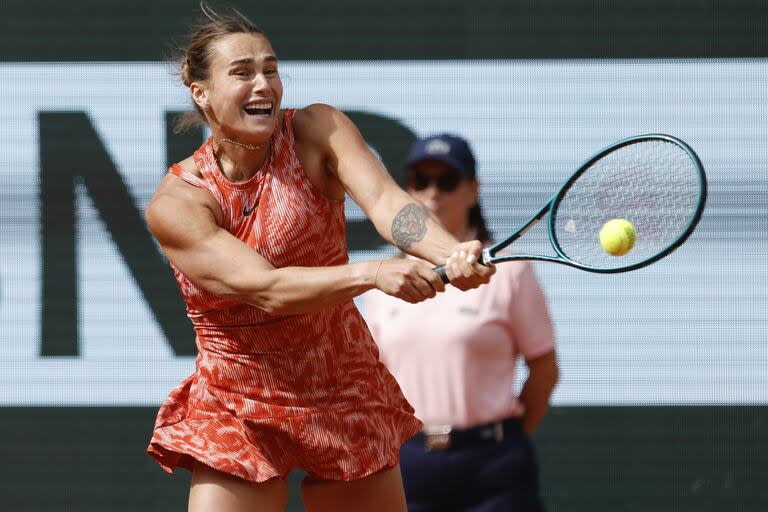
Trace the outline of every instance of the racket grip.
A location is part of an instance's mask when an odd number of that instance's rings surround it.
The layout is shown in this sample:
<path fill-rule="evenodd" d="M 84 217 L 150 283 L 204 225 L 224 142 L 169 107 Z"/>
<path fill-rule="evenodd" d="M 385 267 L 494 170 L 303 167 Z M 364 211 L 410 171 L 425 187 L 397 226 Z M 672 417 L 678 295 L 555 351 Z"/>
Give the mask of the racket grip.
<path fill-rule="evenodd" d="M 446 266 L 442 265 L 434 268 L 433 269 L 441 278 L 443 282 L 443 283 L 448 284 L 450 283 L 449 279 L 445 271 L 445 267 Z"/>
<path fill-rule="evenodd" d="M 443 283 L 447 284 L 451 283 L 445 271 L 445 267 L 446 266 L 443 265 L 432 268 L 442 279 Z M 483 265 L 488 266 L 492 264 L 489 249 L 486 248 L 482 251 L 479 263 Z"/>

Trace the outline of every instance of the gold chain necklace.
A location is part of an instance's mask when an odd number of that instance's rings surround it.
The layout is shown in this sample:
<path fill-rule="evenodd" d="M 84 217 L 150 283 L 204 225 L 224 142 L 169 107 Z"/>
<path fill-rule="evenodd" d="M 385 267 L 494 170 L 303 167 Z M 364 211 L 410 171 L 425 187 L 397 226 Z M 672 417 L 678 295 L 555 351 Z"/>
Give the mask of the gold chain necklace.
<path fill-rule="evenodd" d="M 242 143 L 231 139 L 226 138 L 222 138 L 217 145 L 217 147 L 221 145 L 220 144 L 224 142 L 228 142 L 239 146 L 250 150 L 257 150 L 262 148 L 263 144 L 256 146 L 249 144 Z"/>
<path fill-rule="evenodd" d="M 214 156 L 220 159 L 217 155 L 218 149 L 222 142 L 228 142 L 250 150 L 257 150 L 262 148 L 264 144 L 256 146 L 250 144 L 246 144 L 230 139 L 224 138 L 219 141 L 218 144 L 214 144 Z M 251 176 L 254 176 L 259 173 L 265 168 L 267 167 L 271 160 L 271 151 L 272 141 L 271 138 L 268 142 L 268 151 L 267 156 L 260 168 Z M 238 176 L 240 172 L 240 167 L 234 160 L 230 160 L 234 167 L 235 173 Z"/>

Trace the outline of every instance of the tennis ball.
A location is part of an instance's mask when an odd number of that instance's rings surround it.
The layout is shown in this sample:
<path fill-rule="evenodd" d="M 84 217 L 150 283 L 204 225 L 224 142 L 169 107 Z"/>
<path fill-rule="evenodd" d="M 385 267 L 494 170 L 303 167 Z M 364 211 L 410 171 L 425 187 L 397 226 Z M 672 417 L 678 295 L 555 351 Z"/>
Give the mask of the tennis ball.
<path fill-rule="evenodd" d="M 622 256 L 627 254 L 634 246 L 636 239 L 636 232 L 634 227 L 630 222 L 625 219 L 612 219 L 605 223 L 599 233 L 599 237 L 602 248 L 605 252 L 614 256 Z"/>

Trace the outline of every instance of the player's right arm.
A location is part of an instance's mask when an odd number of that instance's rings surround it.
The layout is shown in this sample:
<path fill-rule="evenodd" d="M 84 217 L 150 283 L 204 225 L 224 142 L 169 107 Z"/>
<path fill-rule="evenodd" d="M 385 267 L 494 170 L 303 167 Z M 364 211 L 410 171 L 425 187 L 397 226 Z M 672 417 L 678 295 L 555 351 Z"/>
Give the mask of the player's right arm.
<path fill-rule="evenodd" d="M 430 282 L 432 270 L 429 265 L 419 261 L 399 260 L 399 272 L 394 276 L 388 275 L 387 282 L 376 282 L 376 274 L 380 262 L 375 261 L 329 267 L 294 267 L 276 268 L 267 260 L 220 226 L 221 209 L 209 194 L 170 174 L 164 179 L 147 208 L 146 219 L 148 226 L 168 258 L 192 283 L 210 292 L 254 305 L 268 312 L 276 314 L 292 314 L 318 310 L 332 304 L 348 300 L 376 286 L 389 294 L 413 303 L 433 297 L 436 293 Z"/>

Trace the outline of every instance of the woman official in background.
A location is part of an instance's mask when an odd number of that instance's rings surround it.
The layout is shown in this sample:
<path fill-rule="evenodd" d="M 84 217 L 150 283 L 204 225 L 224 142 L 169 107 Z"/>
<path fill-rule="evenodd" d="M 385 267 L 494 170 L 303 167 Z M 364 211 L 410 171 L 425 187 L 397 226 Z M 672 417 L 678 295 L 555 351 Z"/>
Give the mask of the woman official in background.
<path fill-rule="evenodd" d="M 414 306 L 373 291 L 365 296 L 365 314 L 384 363 L 389 368 L 426 428 L 405 444 L 401 451 L 401 466 L 409 512 L 530 512 L 542 510 L 539 496 L 537 463 L 530 438 L 548 408 L 548 400 L 558 378 L 554 334 L 543 293 L 528 262 L 502 264 L 490 285 L 463 294 L 451 289 L 432 300 Z M 490 238 L 479 206 L 475 159 L 465 139 L 445 133 L 420 140 L 413 145 L 407 161 L 408 190 L 459 240 L 479 239 L 486 244 Z M 529 375 L 518 397 L 513 393 L 518 355 L 524 359 Z"/>

